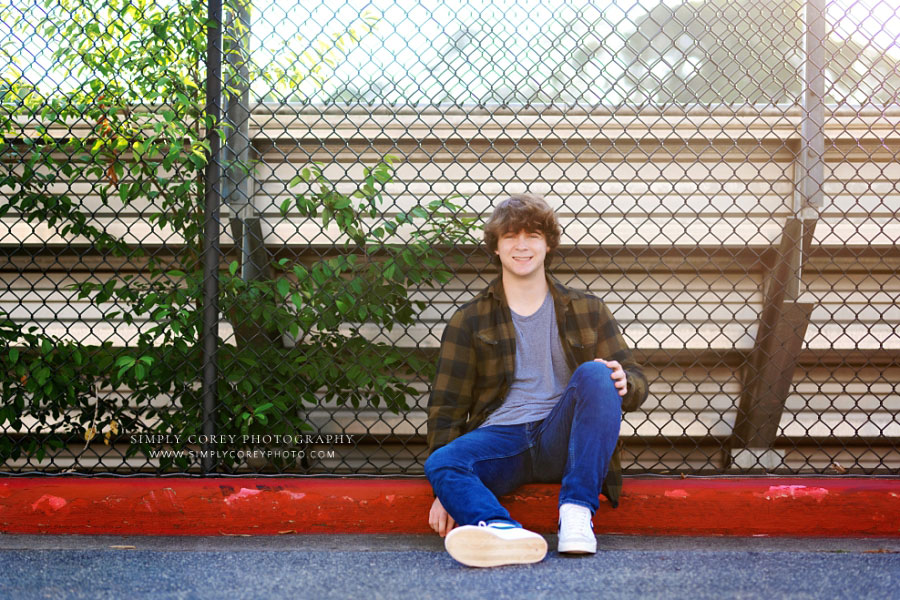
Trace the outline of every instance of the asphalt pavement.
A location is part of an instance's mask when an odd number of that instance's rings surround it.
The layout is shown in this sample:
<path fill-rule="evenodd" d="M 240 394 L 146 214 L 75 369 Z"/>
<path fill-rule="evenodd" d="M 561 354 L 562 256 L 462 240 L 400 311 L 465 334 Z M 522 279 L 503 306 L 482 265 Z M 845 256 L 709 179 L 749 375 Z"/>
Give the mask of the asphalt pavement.
<path fill-rule="evenodd" d="M 598 536 L 599 553 L 585 557 L 567 557 L 556 554 L 556 536 L 546 535 L 551 549 L 543 563 L 480 569 L 462 566 L 443 551 L 443 540 L 435 535 L 305 535 L 204 537 L 7 535 L 0 535 L 0 599 L 112 599 L 301 598 L 305 599 L 484 598 L 499 600 L 507 598 L 872 598 L 897 598 L 900 587 L 900 539 L 672 537 Z"/>

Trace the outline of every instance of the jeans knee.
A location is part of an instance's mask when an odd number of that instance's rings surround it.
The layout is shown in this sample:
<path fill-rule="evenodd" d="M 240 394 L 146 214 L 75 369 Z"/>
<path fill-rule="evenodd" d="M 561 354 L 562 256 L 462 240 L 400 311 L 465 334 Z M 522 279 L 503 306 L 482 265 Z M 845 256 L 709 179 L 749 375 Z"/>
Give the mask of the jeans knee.
<path fill-rule="evenodd" d="M 426 477 L 430 480 L 435 472 L 442 468 L 447 466 L 446 454 L 445 447 L 441 447 L 434 451 L 426 460 L 424 466 L 424 470 Z"/>
<path fill-rule="evenodd" d="M 581 363 L 578 367 L 576 371 L 582 371 L 590 373 L 593 372 L 607 372 L 611 373 L 613 370 L 602 362 L 596 360 L 592 360 Z"/>
<path fill-rule="evenodd" d="M 611 368 L 600 362 L 594 361 L 588 361 L 579 365 L 573 375 L 581 385 L 594 387 L 595 390 L 608 393 L 610 392 L 618 399 L 618 391 L 611 376 L 613 372 Z"/>
<path fill-rule="evenodd" d="M 596 361 L 589 361 L 580 364 L 572 376 L 577 376 L 581 379 L 588 378 L 603 382 L 608 380 L 611 381 L 612 369 L 600 362 Z"/>

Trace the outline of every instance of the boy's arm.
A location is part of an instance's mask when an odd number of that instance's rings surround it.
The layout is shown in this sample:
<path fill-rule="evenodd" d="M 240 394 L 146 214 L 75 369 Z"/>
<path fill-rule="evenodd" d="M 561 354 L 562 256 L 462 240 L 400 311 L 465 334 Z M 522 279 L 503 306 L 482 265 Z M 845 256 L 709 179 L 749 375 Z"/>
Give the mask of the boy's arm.
<path fill-rule="evenodd" d="M 636 363 L 619 327 L 606 305 L 601 301 L 599 330 L 595 357 L 617 361 L 621 364 L 626 374 L 627 391 L 622 400 L 623 411 L 633 411 L 640 407 L 648 395 L 648 384 L 645 376 L 640 366 Z"/>
<path fill-rule="evenodd" d="M 476 374 L 476 358 L 471 332 L 465 325 L 463 312 L 459 309 L 451 318 L 443 332 L 437 369 L 428 403 L 427 430 L 427 439 L 429 454 L 459 436 L 468 418 L 473 400 L 473 390 Z"/>

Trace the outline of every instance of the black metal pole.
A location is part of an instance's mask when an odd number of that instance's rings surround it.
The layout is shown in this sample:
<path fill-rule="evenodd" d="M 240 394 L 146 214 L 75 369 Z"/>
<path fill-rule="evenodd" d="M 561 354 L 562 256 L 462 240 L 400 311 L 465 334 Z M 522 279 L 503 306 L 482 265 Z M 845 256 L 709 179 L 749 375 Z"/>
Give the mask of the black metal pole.
<path fill-rule="evenodd" d="M 219 209 L 221 200 L 218 158 L 220 143 L 218 132 L 221 114 L 222 70 L 222 0 L 208 0 L 207 49 L 206 104 L 205 114 L 209 152 L 205 173 L 205 198 L 203 250 L 204 260 L 203 274 L 202 387 L 202 399 L 203 413 L 202 432 L 208 441 L 215 432 L 215 411 L 217 403 L 217 382 L 218 378 L 217 347 L 219 313 L 218 306 L 218 271 L 220 259 L 219 239 L 220 227 Z M 211 445 L 206 441 L 202 446 L 202 470 L 205 475 L 215 470 L 216 461 L 210 454 Z"/>

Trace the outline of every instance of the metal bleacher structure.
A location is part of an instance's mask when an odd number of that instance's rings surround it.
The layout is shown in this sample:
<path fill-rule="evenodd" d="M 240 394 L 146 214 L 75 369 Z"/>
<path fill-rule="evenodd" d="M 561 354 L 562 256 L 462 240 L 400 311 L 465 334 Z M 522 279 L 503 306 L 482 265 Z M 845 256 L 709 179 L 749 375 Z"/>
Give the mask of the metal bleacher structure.
<path fill-rule="evenodd" d="M 638 411 L 624 415 L 622 463 L 628 473 L 721 473 L 736 472 L 895 473 L 900 466 L 900 153 L 900 106 L 846 107 L 818 102 L 814 110 L 808 101 L 792 106 L 708 104 L 628 107 L 352 106 L 256 103 L 250 106 L 247 141 L 258 162 L 251 193 L 268 254 L 314 262 L 335 249 L 338 230 L 279 210 L 300 165 L 319 161 L 327 178 L 350 187 L 363 168 L 389 153 L 400 157 L 382 217 L 455 194 L 463 196 L 465 215 L 484 218 L 505 195 L 525 191 L 542 194 L 557 211 L 565 235 L 552 271 L 559 281 L 601 296 L 610 307 L 650 381 L 650 397 Z M 6 252 L 0 303 L 14 320 L 36 324 L 50 335 L 92 343 L 110 340 L 125 347 L 137 329 L 100 319 L 111 307 L 80 300 L 64 286 L 91 277 L 103 281 L 118 269 L 139 270 L 141 266 L 70 250 L 76 242 L 41 224 L 25 223 L 9 212 L 0 222 L 0 244 Z M 318 432 L 357 435 L 357 443 L 307 470 L 316 473 L 421 474 L 425 456 L 425 414 L 429 382 L 415 377 L 409 413 L 321 404 L 308 415 Z M 474 245 L 449 251 L 465 259 L 445 286 L 416 288 L 412 298 L 427 302 L 415 326 L 387 332 L 364 324 L 361 330 L 371 339 L 388 342 L 435 361 L 443 327 L 454 311 L 498 274 L 486 252 Z M 177 237 L 160 237 L 137 202 L 123 211 L 102 203 L 87 180 L 69 190 L 107 231 L 148 245 L 177 246 Z M 79 467 L 91 470 L 114 461 L 120 471 L 153 471 L 153 462 L 140 455 L 123 461 L 124 441 L 78 457 Z M 223 204 L 221 238 L 223 265 L 241 255 L 229 228 L 237 216 Z M 235 340 L 230 322 L 222 318 L 219 331 L 226 343 Z M 53 466 L 68 469 L 76 460 L 59 454 Z M 103 390 L 108 395 L 128 394 L 127 390 Z"/>
<path fill-rule="evenodd" d="M 258 174 L 262 217 L 280 225 L 266 231 L 267 247 L 314 260 L 331 246 L 336 232 L 322 231 L 318 223 L 281 219 L 277 211 L 295 155 L 315 159 L 333 143 L 344 148 L 331 156 L 326 174 L 338 180 L 356 165 L 390 152 L 402 156 L 393 197 L 397 210 L 452 192 L 470 194 L 466 210 L 481 216 L 501 194 L 527 190 L 546 194 L 564 226 L 563 244 L 553 272 L 562 282 L 589 290 L 607 301 L 651 381 L 650 397 L 640 411 L 625 415 L 625 466 L 638 470 L 704 471 L 725 469 L 739 407 L 773 404 L 776 426 L 760 444 L 778 450 L 775 468 L 827 470 L 831 465 L 896 468 L 900 462 L 892 438 L 900 437 L 898 381 L 900 266 L 900 192 L 897 188 L 900 114 L 829 114 L 826 120 L 825 202 L 815 219 L 798 222 L 792 208 L 800 115 L 677 114 L 567 114 L 565 120 L 541 116 L 416 111 L 335 115 L 311 112 L 284 124 L 277 112 L 261 106 L 252 111 L 251 137 L 269 171 Z M 3 295 L 11 313 L 41 325 L 48 333 L 85 341 L 128 340 L 134 332 L 98 320 L 106 308 L 73 299 L 63 284 L 113 269 L 55 251 L 68 243 L 49 230 L 7 220 L 3 243 L 13 240 L 32 251 L 11 254 L 4 275 L 17 271 Z M 412 472 L 421 469 L 427 382 L 416 383 L 423 395 L 411 400 L 412 412 L 397 415 L 381 409 L 322 406 L 310 416 L 320 431 L 360 435 L 363 443 L 339 459 L 344 470 L 389 463 Z M 367 334 L 435 357 L 443 325 L 455 309 L 497 274 L 484 252 L 466 248 L 467 261 L 443 289 L 420 289 L 415 295 L 429 304 L 415 327 Z M 760 322 L 776 331 L 770 365 L 785 382 L 752 391 L 748 366 L 760 347 Z M 146 240 L 154 233 L 138 212 L 107 214 L 97 199 L 85 196 L 85 206 L 110 228 Z M 801 276 L 793 298 L 772 298 L 771 283 L 794 246 L 802 246 Z M 276 151 L 272 142 L 286 135 L 300 138 L 289 155 Z M 231 325 L 223 319 L 220 332 L 227 341 Z M 798 224 L 806 226 L 807 236 L 796 234 Z M 230 242 L 223 226 L 223 249 Z"/>
<path fill-rule="evenodd" d="M 590 290 L 607 301 L 652 381 L 649 401 L 624 421 L 625 463 L 642 470 L 720 470 L 742 458 L 727 448 L 736 425 L 757 434 L 760 448 L 776 447 L 775 457 L 752 454 L 744 466 L 794 469 L 899 466 L 893 439 L 900 435 L 897 355 L 900 345 L 897 308 L 900 224 L 900 195 L 891 174 L 897 167 L 897 115 L 829 114 L 824 188 L 828 197 L 816 218 L 798 221 L 793 209 L 800 115 L 718 117 L 714 114 L 616 114 L 516 115 L 411 111 L 401 114 L 342 116 L 337 126 L 325 114 L 299 120 L 313 138 L 347 146 L 347 161 L 359 160 L 353 147 L 377 154 L 370 140 L 386 137 L 385 152 L 399 150 L 406 161 L 398 168 L 398 180 L 406 182 L 395 198 L 400 209 L 452 191 L 471 194 L 467 209 L 481 216 L 501 194 L 527 190 L 545 194 L 557 211 L 564 229 L 561 257 L 553 273 L 565 283 Z M 399 345 L 436 352 L 444 323 L 457 307 L 497 274 L 484 253 L 475 252 L 446 287 L 419 291 L 428 304 L 417 327 L 395 334 L 369 332 Z M 394 453 L 417 455 L 424 428 L 426 386 L 414 412 L 404 415 L 375 411 L 321 410 L 321 429 L 375 435 L 386 460 L 396 460 Z M 771 283 L 794 252 L 802 249 L 802 270 L 793 297 L 776 298 L 779 285 Z M 263 112 L 254 114 L 264 141 L 267 127 L 281 132 L 284 125 Z M 766 351 L 761 350 L 760 323 L 775 330 Z M 769 357 L 756 379 L 750 370 L 755 354 Z M 779 385 L 748 389 L 752 381 L 779 381 Z M 297 234 L 272 232 L 290 244 Z M 359 460 L 374 460 L 371 449 L 364 449 Z M 429 138 L 436 151 L 428 152 L 421 139 Z M 275 166 L 273 188 L 281 189 Z M 740 424 L 739 407 L 749 416 Z"/>

